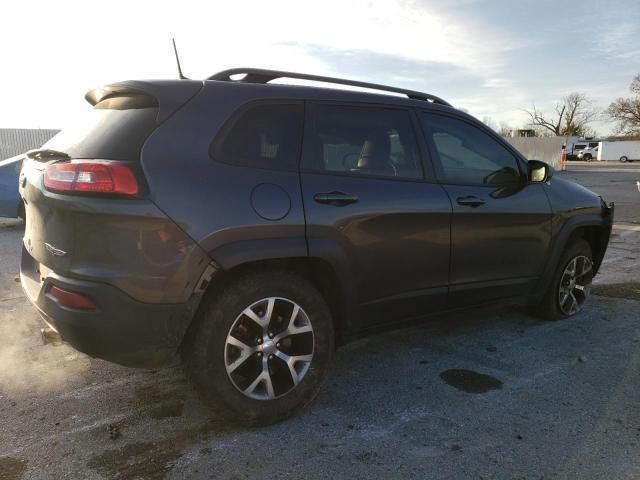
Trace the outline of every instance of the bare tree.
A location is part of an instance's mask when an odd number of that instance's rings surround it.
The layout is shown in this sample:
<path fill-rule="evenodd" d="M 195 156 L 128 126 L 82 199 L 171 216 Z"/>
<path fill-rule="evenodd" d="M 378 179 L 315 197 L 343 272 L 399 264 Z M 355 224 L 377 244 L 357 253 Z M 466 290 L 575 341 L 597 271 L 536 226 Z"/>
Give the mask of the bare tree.
<path fill-rule="evenodd" d="M 498 128 L 496 124 L 491 117 L 487 116 L 485 116 L 482 118 L 482 122 L 490 128 L 497 132 L 498 130 Z"/>
<path fill-rule="evenodd" d="M 524 110 L 530 117 L 529 125 L 536 127 L 540 127 L 553 135 L 560 136 L 588 136 L 594 133 L 588 124 L 596 119 L 598 112 L 593 106 L 590 98 L 586 95 L 582 93 L 571 93 L 555 106 L 555 113 L 549 115 L 539 110 L 534 106 L 532 111 Z"/>
<path fill-rule="evenodd" d="M 616 132 L 625 135 L 635 135 L 640 134 L 640 73 L 634 77 L 630 87 L 632 96 L 625 98 L 621 97 L 617 99 L 608 106 L 606 113 L 610 118 L 618 123 Z"/>
<path fill-rule="evenodd" d="M 503 121 L 501 121 L 499 125 L 498 133 L 502 136 L 506 138 L 511 138 L 513 135 L 513 127 L 508 124 L 507 122 Z"/>

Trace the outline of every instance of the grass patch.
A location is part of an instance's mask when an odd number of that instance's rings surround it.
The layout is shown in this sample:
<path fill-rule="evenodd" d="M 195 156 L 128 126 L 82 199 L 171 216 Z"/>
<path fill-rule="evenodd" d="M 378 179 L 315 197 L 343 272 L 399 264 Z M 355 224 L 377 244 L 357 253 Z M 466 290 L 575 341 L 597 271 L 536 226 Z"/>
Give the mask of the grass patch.
<path fill-rule="evenodd" d="M 630 299 L 635 300 L 640 300 L 640 282 L 623 282 L 625 283 L 608 284 L 604 284 L 593 285 L 592 289 L 592 293 L 596 295 L 609 297 Z"/>

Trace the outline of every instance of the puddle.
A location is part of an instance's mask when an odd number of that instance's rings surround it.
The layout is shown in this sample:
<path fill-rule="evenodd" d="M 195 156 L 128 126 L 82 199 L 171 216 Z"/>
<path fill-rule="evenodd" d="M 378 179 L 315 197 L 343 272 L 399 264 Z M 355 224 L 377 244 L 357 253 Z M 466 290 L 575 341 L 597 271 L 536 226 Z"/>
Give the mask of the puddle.
<path fill-rule="evenodd" d="M 102 474 L 107 478 L 114 480 L 125 479 L 161 480 L 169 476 L 176 463 L 182 457 L 182 452 L 190 446 L 203 442 L 212 432 L 223 433 L 228 433 L 227 426 L 209 420 L 203 419 L 196 428 L 191 428 L 176 432 L 165 438 L 159 438 L 152 442 L 134 442 L 94 454 L 87 463 L 88 467 Z M 213 450 L 209 449 L 208 454 Z M 0 479 L 5 480 L 1 475 Z"/>
<path fill-rule="evenodd" d="M 178 417 L 182 416 L 184 408 L 184 403 L 180 401 L 172 402 L 160 405 L 151 410 L 150 415 L 153 418 L 158 420 L 169 417 Z"/>
<path fill-rule="evenodd" d="M 487 392 L 491 390 L 501 389 L 503 384 L 501 381 L 491 376 L 464 369 L 450 369 L 440 373 L 440 377 L 448 384 L 453 387 L 468 393 L 478 394 Z"/>
<path fill-rule="evenodd" d="M 179 448 L 185 445 L 177 445 L 172 442 L 163 441 L 152 443 L 133 443 L 126 445 L 119 449 L 111 450 L 95 455 L 91 458 L 87 465 L 112 479 L 141 478 L 152 480 L 159 480 L 164 478 L 171 469 L 173 464 L 181 455 Z"/>
<path fill-rule="evenodd" d="M 0 478 L 4 480 L 17 480 L 22 479 L 26 470 L 27 462 L 28 461 L 9 457 L 2 457 L 0 460 Z"/>

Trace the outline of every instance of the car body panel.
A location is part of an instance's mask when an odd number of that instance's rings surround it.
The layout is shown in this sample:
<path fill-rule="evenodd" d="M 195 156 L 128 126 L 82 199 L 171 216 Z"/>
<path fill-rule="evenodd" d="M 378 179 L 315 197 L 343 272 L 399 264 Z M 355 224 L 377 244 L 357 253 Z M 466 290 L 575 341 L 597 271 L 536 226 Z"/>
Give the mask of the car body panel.
<path fill-rule="evenodd" d="M 434 184 L 307 173 L 301 173 L 307 222 L 307 233 L 310 243 L 310 255 L 320 255 L 313 248 L 313 242 L 324 239 L 340 247 L 349 261 L 360 304 L 375 304 L 379 310 L 386 299 L 393 300 L 396 295 L 407 294 L 407 299 L 420 297 L 428 293 L 430 289 L 441 288 L 439 296 L 431 298 L 433 309 L 442 308 L 446 301 L 449 268 L 451 205 L 441 186 Z M 313 198 L 317 192 L 344 191 L 359 198 L 358 202 L 351 205 L 339 206 L 316 203 Z M 368 321 L 377 322 L 389 321 L 393 318 L 382 315 L 363 315 Z M 411 310 L 407 300 L 407 314 Z"/>
<path fill-rule="evenodd" d="M 20 190 L 25 202 L 28 219 L 23 240 L 24 247 L 34 259 L 60 275 L 88 281 L 97 281 L 112 285 L 137 301 L 148 303 L 178 303 L 187 301 L 195 289 L 195 281 L 211 260 L 202 249 L 180 230 L 178 226 L 150 201 L 137 199 L 120 199 L 67 195 L 47 191 L 43 185 L 42 165 L 33 160 L 26 160 L 24 168 L 25 181 Z"/>
<path fill-rule="evenodd" d="M 20 172 L 24 155 L 19 155 L 2 161 L 0 161 L 0 217 L 6 217 L 13 218 L 18 217 L 21 203 L 22 202 L 18 188 Z"/>
<path fill-rule="evenodd" d="M 450 279 L 451 287 L 450 304 L 454 306 L 525 294 L 540 274 L 549 248 L 551 236 L 551 211 L 545 191 L 540 184 L 524 184 L 507 188 L 449 185 L 443 186 L 451 198 L 453 209 L 453 219 L 451 232 L 452 251 Z M 483 200 L 485 204 L 475 207 L 459 205 L 456 199 L 471 195 Z"/>

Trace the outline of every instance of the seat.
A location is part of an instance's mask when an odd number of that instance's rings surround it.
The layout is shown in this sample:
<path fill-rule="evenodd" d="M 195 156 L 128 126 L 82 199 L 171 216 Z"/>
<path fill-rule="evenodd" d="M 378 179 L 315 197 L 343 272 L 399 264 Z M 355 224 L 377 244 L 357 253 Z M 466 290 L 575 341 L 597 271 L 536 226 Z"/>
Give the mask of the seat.
<path fill-rule="evenodd" d="M 391 162 L 390 149 L 390 141 L 388 135 L 381 131 L 380 133 L 371 138 L 364 141 L 362 147 L 357 163 L 357 169 L 371 175 L 386 176 L 397 176 L 397 171 L 395 167 Z"/>

